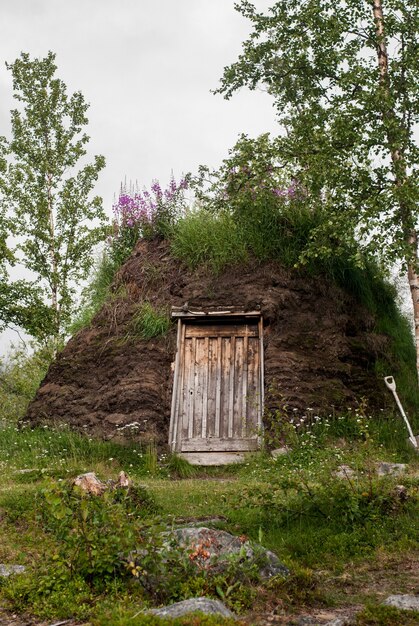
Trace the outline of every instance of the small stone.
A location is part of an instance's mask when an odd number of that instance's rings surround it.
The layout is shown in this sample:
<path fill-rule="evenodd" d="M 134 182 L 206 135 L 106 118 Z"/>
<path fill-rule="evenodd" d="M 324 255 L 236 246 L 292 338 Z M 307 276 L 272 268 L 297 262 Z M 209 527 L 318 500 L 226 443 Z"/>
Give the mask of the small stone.
<path fill-rule="evenodd" d="M 393 491 L 394 495 L 402 502 L 404 502 L 409 499 L 409 495 L 407 489 L 404 485 L 396 485 Z"/>
<path fill-rule="evenodd" d="M 394 475 L 399 475 L 403 474 L 406 470 L 406 464 L 398 463 L 379 462 L 377 465 L 377 473 L 379 476 Z"/>
<path fill-rule="evenodd" d="M 162 617 L 178 618 L 192 612 L 200 612 L 206 614 L 217 614 L 223 617 L 235 619 L 235 616 L 221 601 L 209 599 L 205 597 L 199 597 L 182 601 L 157 609 L 153 609 L 147 612 Z"/>
<path fill-rule="evenodd" d="M 276 459 L 276 458 L 284 456 L 289 454 L 290 453 L 290 449 L 287 447 L 280 447 L 282 448 L 278 448 L 271 451 L 271 456 Z"/>
<path fill-rule="evenodd" d="M 293 620 L 289 622 L 288 621 L 289 626 L 319 626 L 318 620 L 311 616 L 305 615 L 291 619 Z"/>
<path fill-rule="evenodd" d="M 123 471 L 122 470 L 119 474 L 117 483 L 117 487 L 126 488 L 127 488 L 131 487 L 132 483 L 132 481 L 127 474 Z"/>
<path fill-rule="evenodd" d="M 96 474 L 92 472 L 89 472 L 84 474 L 77 476 L 74 480 L 73 484 L 79 487 L 87 493 L 94 495 L 101 495 L 108 488 L 105 484 L 97 478 Z"/>
<path fill-rule="evenodd" d="M 346 465 L 340 465 L 335 472 L 335 476 L 336 478 L 345 479 L 350 478 L 354 475 L 354 471 L 350 466 Z"/>
<path fill-rule="evenodd" d="M 397 595 L 398 594 L 390 596 L 385 600 L 383 604 L 395 607 L 399 609 L 406 610 L 412 610 L 419 611 L 419 595 L 413 595 L 405 594 Z"/>
<path fill-rule="evenodd" d="M 12 565 L 0 564 L 0 577 L 6 578 L 13 574 L 20 574 L 25 572 L 25 566 L 21 565 Z"/>

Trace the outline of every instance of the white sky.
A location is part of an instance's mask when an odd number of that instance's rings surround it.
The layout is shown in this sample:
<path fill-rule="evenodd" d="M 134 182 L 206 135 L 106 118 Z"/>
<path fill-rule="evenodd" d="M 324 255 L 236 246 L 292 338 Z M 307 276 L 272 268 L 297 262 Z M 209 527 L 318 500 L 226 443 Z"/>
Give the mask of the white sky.
<path fill-rule="evenodd" d="M 254 136 L 267 131 L 276 132 L 275 117 L 271 99 L 264 93 L 244 90 L 229 101 L 209 92 L 216 88 L 224 66 L 235 60 L 250 29 L 249 23 L 234 10 L 234 0 L 0 0 L 2 27 L 0 51 L 0 135 L 9 136 L 10 109 L 14 108 L 11 77 L 3 62 L 13 62 L 24 51 L 35 57 L 44 57 L 50 49 L 56 53 L 57 76 L 65 82 L 70 93 L 79 89 L 90 104 L 88 133 L 91 138 L 89 154 L 103 154 L 107 162 L 96 188 L 110 216 L 114 196 L 124 178 L 148 186 L 155 177 L 166 183 L 172 171 L 177 179 L 188 171 L 196 172 L 199 163 L 217 167 L 241 132 Z M 14 333 L 4 333 L 0 338 L 0 352 L 4 352 L 12 339 L 17 339 Z M 256 0 L 257 7 L 264 10 L 271 4 L 270 0 Z"/>

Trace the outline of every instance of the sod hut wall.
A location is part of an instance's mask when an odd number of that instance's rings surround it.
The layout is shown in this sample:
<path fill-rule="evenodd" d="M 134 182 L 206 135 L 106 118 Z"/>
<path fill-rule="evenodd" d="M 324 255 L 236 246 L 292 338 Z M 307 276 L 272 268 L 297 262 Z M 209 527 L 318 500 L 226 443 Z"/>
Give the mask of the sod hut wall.
<path fill-rule="evenodd" d="M 132 255 L 119 271 L 112 286 L 111 295 L 89 325 L 72 337 L 50 368 L 28 410 L 26 419 L 31 425 L 50 424 L 66 424 L 89 435 L 118 440 L 133 438 L 143 443 L 154 441 L 163 448 L 168 440 L 176 343 L 176 323 L 172 322 L 166 335 L 146 340 L 142 338 L 136 320 L 142 304 L 147 301 L 157 310 L 169 313 L 172 306 L 189 308 L 238 307 L 245 311 L 259 309 L 263 318 L 265 406 L 264 421 L 268 427 L 271 420 L 336 413 L 355 406 L 364 399 L 373 411 L 388 404 L 383 383 L 375 375 L 375 361 L 389 350 L 389 337 L 374 333 L 375 318 L 352 296 L 329 280 L 286 269 L 276 262 L 249 261 L 246 265 L 231 267 L 216 275 L 203 267 L 193 271 L 172 256 L 167 241 L 142 241 L 137 244 Z"/>

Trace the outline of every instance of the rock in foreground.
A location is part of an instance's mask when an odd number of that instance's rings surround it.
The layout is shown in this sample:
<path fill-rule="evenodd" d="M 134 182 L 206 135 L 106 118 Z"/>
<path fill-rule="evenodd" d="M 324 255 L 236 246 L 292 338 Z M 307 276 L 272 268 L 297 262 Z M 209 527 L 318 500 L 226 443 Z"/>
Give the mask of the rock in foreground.
<path fill-rule="evenodd" d="M 222 530 L 211 529 L 204 527 L 187 527 L 173 531 L 173 535 L 176 542 L 181 548 L 192 550 L 191 557 L 201 564 L 214 562 L 216 568 L 222 569 L 228 562 L 228 558 L 233 555 L 240 556 L 250 564 L 255 564 L 260 567 L 259 572 L 262 579 L 268 579 L 277 575 L 287 576 L 289 572 L 288 568 L 282 564 L 275 554 L 259 545 L 250 543 L 246 537 L 238 537 Z"/>
<path fill-rule="evenodd" d="M 206 614 L 216 614 L 226 618 L 235 618 L 235 616 L 221 601 L 209 599 L 205 597 L 198 597 L 178 602 L 168 606 L 157 609 L 150 610 L 149 613 L 162 617 L 166 617 L 175 618 L 183 616 L 189 613 L 200 612 Z"/>

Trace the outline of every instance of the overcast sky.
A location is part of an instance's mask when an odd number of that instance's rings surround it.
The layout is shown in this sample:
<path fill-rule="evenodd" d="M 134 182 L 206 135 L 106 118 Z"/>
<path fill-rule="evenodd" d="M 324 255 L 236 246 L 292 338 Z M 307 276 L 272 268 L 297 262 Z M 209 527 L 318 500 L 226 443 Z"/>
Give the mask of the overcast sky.
<path fill-rule="evenodd" d="M 165 183 L 173 172 L 176 178 L 189 171 L 196 172 L 199 163 L 217 167 L 241 132 L 254 136 L 267 131 L 275 132 L 275 117 L 271 99 L 264 93 L 244 90 L 229 101 L 209 92 L 216 88 L 224 66 L 235 60 L 251 26 L 234 8 L 234 0 L 0 0 L 2 31 L 0 49 L 0 135 L 9 136 L 10 110 L 13 106 L 11 73 L 5 69 L 4 61 L 12 62 L 24 51 L 35 57 L 44 57 L 50 49 L 56 53 L 57 76 L 65 82 L 70 93 L 79 89 L 90 104 L 88 133 L 91 138 L 89 154 L 104 154 L 107 164 L 100 176 L 96 192 L 103 197 L 106 210 L 110 214 L 114 196 L 124 178 L 149 186 L 154 177 Z M 4 351 L 11 335 L 0 337 L 0 350 Z M 265 9 L 272 3 L 267 0 L 255 0 L 258 8 Z"/>
<path fill-rule="evenodd" d="M 229 102 L 209 92 L 216 87 L 224 66 L 235 60 L 243 40 L 249 32 L 249 23 L 235 11 L 232 0 L 0 0 L 3 28 L 0 48 L 3 61 L 12 62 L 23 50 L 36 57 L 44 57 L 50 49 L 56 53 L 57 74 L 67 84 L 69 91 L 81 90 L 90 106 L 88 133 L 91 137 L 90 150 L 92 154 L 100 153 L 106 157 L 107 166 L 101 176 L 97 189 L 104 199 L 105 206 L 109 207 L 123 177 L 148 185 L 153 178 L 168 179 L 172 169 L 176 177 L 187 171 L 194 171 L 200 163 L 216 166 L 234 143 L 240 131 L 255 135 L 274 128 L 275 122 L 271 99 L 264 92 L 251 93 L 245 90 Z M 0 68 L 0 134 L 8 134 L 10 110 L 13 106 L 11 76 L 2 62 Z M 265 8 L 270 3 L 262 0 L 259 5 Z"/>

